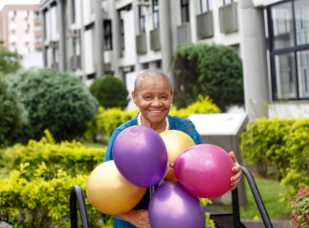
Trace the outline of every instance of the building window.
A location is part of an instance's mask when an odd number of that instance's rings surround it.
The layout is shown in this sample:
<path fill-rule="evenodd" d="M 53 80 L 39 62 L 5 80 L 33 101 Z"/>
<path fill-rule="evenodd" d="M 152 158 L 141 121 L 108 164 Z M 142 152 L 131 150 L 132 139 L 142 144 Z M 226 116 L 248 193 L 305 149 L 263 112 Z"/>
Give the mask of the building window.
<path fill-rule="evenodd" d="M 159 28 L 159 7 L 158 0 L 152 0 L 152 4 L 153 20 L 153 27 L 154 29 Z"/>
<path fill-rule="evenodd" d="M 233 2 L 237 2 L 237 0 L 223 0 L 223 4 L 226 5 L 227 5 Z"/>
<path fill-rule="evenodd" d="M 139 23 L 140 33 L 145 33 L 146 31 L 146 6 L 139 6 Z"/>
<path fill-rule="evenodd" d="M 181 22 L 183 23 L 190 22 L 189 13 L 189 0 L 180 0 L 181 2 Z"/>
<path fill-rule="evenodd" d="M 271 72 L 272 92 L 273 100 L 287 99 L 292 100 L 296 100 L 309 99 L 309 13 L 309 2 L 306 0 L 292 0 L 272 5 L 267 8 L 268 18 L 269 46 L 270 54 Z"/>
<path fill-rule="evenodd" d="M 212 10 L 212 0 L 200 0 L 200 5 L 202 14 L 204 12 L 206 12 Z"/>
<path fill-rule="evenodd" d="M 112 24 L 111 20 L 104 20 L 104 26 L 103 24 L 104 28 L 103 28 L 104 30 L 104 40 L 105 50 L 112 50 Z"/>
<path fill-rule="evenodd" d="M 40 12 L 39 11 L 35 11 L 34 13 L 34 17 L 35 19 L 39 19 L 40 17 Z"/>

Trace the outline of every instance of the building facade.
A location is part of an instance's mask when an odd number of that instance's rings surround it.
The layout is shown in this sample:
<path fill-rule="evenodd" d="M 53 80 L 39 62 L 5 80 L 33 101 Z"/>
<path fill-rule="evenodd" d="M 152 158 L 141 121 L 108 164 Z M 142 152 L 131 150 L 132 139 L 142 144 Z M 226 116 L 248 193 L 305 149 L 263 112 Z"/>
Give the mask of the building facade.
<path fill-rule="evenodd" d="M 23 56 L 23 60 L 22 65 L 26 67 L 34 66 L 41 67 L 43 66 L 42 55 L 42 37 L 41 18 L 39 14 L 39 5 L 5 5 L 2 10 L 0 16 L 0 40 L 4 41 L 5 47 L 12 51 L 17 52 Z"/>
<path fill-rule="evenodd" d="M 179 45 L 199 43 L 216 43 L 234 47 L 241 57 L 243 61 L 245 100 L 245 109 L 252 121 L 255 117 L 281 115 L 296 112 L 298 107 L 302 107 L 299 115 L 305 115 L 302 111 L 307 109 L 307 82 L 309 61 L 307 56 L 309 51 L 308 28 L 309 24 L 308 20 L 309 4 L 308 0 L 290 0 L 286 1 L 272 0 L 123 0 L 42 0 L 40 4 L 43 26 L 43 41 L 44 65 L 62 71 L 72 71 L 87 84 L 91 84 L 94 79 L 100 77 L 107 71 L 113 71 L 116 76 L 124 80 L 130 92 L 133 87 L 133 83 L 137 74 L 144 69 L 153 68 L 158 68 L 169 74 L 173 82 L 173 75 L 169 72 L 173 62 L 173 56 Z M 302 35 L 297 35 L 300 30 Z"/>

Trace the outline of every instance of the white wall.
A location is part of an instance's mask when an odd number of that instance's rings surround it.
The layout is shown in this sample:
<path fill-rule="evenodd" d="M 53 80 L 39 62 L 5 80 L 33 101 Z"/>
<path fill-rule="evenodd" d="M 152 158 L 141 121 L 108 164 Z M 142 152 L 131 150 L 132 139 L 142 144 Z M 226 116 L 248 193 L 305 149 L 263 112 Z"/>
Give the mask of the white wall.
<path fill-rule="evenodd" d="M 276 118 L 274 117 L 281 118 L 309 118 L 309 104 L 305 104 L 300 102 L 298 103 L 286 103 L 280 104 L 274 103 L 269 105 L 268 110 L 269 119 L 270 118 Z"/>

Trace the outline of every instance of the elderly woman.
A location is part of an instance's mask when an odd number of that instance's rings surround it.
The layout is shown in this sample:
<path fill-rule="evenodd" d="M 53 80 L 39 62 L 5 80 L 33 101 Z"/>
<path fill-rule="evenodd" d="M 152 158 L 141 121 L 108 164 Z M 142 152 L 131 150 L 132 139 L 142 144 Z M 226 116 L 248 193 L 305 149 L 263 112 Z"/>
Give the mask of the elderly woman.
<path fill-rule="evenodd" d="M 147 70 L 139 74 L 135 82 L 134 89 L 132 96 L 134 102 L 139 109 L 138 115 L 114 130 L 108 145 L 104 161 L 112 160 L 112 150 L 115 139 L 121 131 L 131 126 L 138 125 L 142 125 L 150 127 L 158 133 L 169 130 L 179 130 L 185 132 L 194 140 L 195 144 L 202 144 L 203 142 L 194 125 L 190 120 L 168 115 L 173 99 L 173 92 L 170 81 L 167 75 L 157 70 Z M 123 214 L 116 215 L 114 221 L 114 228 L 132 228 L 136 227 L 141 228 L 148 228 L 150 225 L 147 211 L 150 199 L 149 188 L 142 199 L 135 208 L 128 212 Z M 231 169 L 235 174 L 231 179 L 231 190 L 236 188 L 240 180 L 242 174 L 241 167 L 236 160 L 234 153 L 230 152 L 229 154 L 236 165 Z"/>

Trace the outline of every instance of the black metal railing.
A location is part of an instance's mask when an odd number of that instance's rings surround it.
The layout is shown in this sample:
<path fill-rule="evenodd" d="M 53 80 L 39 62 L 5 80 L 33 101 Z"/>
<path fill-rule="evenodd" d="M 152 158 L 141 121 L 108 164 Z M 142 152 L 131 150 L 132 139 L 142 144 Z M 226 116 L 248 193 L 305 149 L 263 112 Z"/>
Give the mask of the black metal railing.
<path fill-rule="evenodd" d="M 83 191 L 80 186 L 76 185 L 75 185 L 72 190 L 70 196 L 70 212 L 71 228 L 77 228 L 78 226 L 78 220 L 77 205 L 77 201 L 78 203 L 80 212 L 81 220 L 83 228 L 90 228 L 90 226 L 87 211 Z"/>

